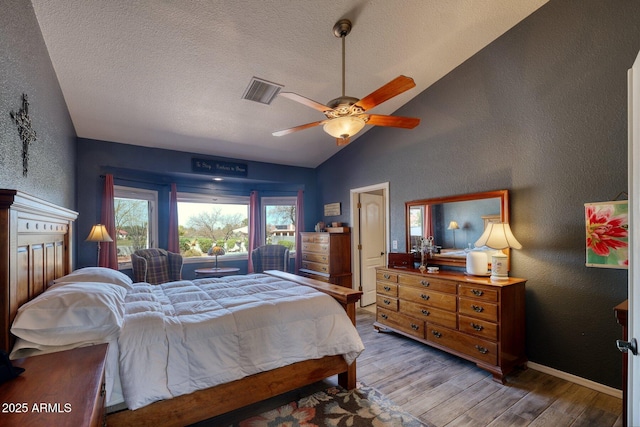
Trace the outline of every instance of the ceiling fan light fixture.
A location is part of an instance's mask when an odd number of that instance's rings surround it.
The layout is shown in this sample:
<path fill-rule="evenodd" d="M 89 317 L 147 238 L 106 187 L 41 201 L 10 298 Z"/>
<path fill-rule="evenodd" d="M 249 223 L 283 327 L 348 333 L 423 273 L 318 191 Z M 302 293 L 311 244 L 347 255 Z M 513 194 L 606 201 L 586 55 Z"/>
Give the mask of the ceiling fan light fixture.
<path fill-rule="evenodd" d="M 348 138 L 353 136 L 365 127 L 365 120 L 356 116 L 345 116 L 329 120 L 324 124 L 323 129 L 325 132 L 335 138 Z"/>

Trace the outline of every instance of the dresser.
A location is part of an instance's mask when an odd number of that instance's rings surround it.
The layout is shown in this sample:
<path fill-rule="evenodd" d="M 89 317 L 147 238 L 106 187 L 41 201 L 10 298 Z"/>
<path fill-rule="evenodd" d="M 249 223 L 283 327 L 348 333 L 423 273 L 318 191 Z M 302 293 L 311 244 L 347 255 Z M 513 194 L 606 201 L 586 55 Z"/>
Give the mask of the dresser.
<path fill-rule="evenodd" d="M 85 426 L 94 427 L 106 425 L 105 398 L 105 365 L 107 344 L 96 345 L 21 359 L 13 361 L 14 365 L 22 367 L 26 370 L 18 377 L 0 385 L 0 426 L 45 426 L 70 427 Z"/>
<path fill-rule="evenodd" d="M 408 269 L 378 268 L 376 272 L 376 321 L 373 326 L 378 330 L 390 330 L 473 362 L 479 367 L 492 373 L 494 380 L 504 383 L 506 375 L 515 368 L 526 365 L 525 344 L 525 279 L 511 278 L 505 281 L 492 281 L 488 278 L 471 276 L 455 272 L 422 273 L 418 270 Z"/>
<path fill-rule="evenodd" d="M 303 276 L 350 288 L 352 287 L 351 259 L 350 245 L 351 247 L 351 234 L 348 232 L 301 232 L 302 244 L 302 259 L 299 274 Z"/>

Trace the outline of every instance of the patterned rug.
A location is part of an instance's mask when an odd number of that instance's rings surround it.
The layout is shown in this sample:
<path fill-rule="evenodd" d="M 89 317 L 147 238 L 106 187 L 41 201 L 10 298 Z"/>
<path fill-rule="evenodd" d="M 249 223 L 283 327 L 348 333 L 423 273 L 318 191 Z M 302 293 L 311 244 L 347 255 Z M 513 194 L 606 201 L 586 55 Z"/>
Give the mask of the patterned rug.
<path fill-rule="evenodd" d="M 324 391 L 320 391 L 280 407 L 242 421 L 232 427 L 323 427 L 327 426 L 344 427 L 396 427 L 404 426 L 411 427 L 423 427 L 422 423 L 415 417 L 405 412 L 375 389 L 359 382 L 354 390 L 348 391 L 340 387 L 332 387 Z"/>

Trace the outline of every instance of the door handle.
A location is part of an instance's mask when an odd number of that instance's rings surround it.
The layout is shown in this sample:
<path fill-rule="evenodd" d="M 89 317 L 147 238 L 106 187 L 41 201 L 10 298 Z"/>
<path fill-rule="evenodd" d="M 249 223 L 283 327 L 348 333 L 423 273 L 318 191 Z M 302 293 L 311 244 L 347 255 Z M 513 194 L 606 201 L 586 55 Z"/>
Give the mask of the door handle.
<path fill-rule="evenodd" d="M 380 253 L 381 257 L 382 256 L 386 254 L 383 252 Z"/>
<path fill-rule="evenodd" d="M 616 343 L 617 347 L 621 352 L 626 353 L 630 352 L 634 355 L 638 355 L 638 349 L 637 340 L 633 337 L 630 341 L 618 340 L 616 340 Z"/>

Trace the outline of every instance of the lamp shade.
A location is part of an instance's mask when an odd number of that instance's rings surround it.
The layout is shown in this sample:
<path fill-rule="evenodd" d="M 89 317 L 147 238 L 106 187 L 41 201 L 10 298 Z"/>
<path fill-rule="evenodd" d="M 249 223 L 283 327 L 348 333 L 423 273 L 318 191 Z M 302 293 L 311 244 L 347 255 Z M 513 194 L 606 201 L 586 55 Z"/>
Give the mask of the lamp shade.
<path fill-rule="evenodd" d="M 448 228 L 450 230 L 454 230 L 459 229 L 459 225 L 458 225 L 457 221 L 450 221 Z"/>
<path fill-rule="evenodd" d="M 510 248 L 521 249 L 522 245 L 517 241 L 512 232 L 508 223 L 489 223 L 483 234 L 480 237 L 475 243 L 476 247 L 486 246 L 493 249 L 500 249 Z"/>
<path fill-rule="evenodd" d="M 365 125 L 365 120 L 356 116 L 342 116 L 329 120 L 324 124 L 323 128 L 326 133 L 336 138 L 340 138 L 351 137 L 360 131 Z"/>
<path fill-rule="evenodd" d="M 113 240 L 109 235 L 106 228 L 103 224 L 95 224 L 92 228 L 86 240 L 86 241 L 91 242 L 112 242 Z"/>

